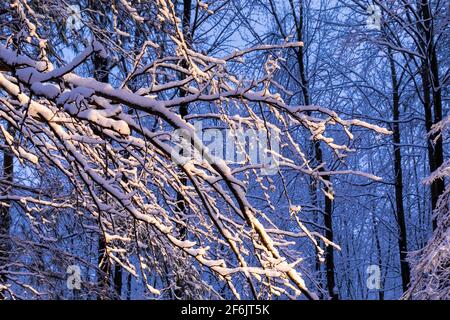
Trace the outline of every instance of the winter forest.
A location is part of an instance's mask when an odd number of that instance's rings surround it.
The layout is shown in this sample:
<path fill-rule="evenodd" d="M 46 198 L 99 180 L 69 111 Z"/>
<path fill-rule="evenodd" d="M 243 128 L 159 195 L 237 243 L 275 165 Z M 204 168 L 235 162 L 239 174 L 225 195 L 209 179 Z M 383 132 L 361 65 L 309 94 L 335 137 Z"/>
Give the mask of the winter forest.
<path fill-rule="evenodd" d="M 123 300 L 147 299 L 170 300 L 310 300 L 314 299 L 365 300 L 450 300 L 450 127 L 449 102 L 450 64 L 449 1 L 440 0 L 3 0 L 0 4 L 0 300 L 28 299 Z"/>

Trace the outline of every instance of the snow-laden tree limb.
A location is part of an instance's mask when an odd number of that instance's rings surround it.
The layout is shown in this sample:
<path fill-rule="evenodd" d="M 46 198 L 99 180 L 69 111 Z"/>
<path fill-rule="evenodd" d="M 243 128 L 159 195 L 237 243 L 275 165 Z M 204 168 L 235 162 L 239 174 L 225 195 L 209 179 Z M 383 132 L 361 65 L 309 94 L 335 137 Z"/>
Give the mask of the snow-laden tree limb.
<path fill-rule="evenodd" d="M 190 284 L 191 296 L 199 296 L 205 291 L 218 298 L 217 285 L 213 278 L 225 283 L 236 298 L 265 298 L 282 295 L 295 299 L 302 294 L 313 300 L 316 295 L 308 289 L 300 269 L 303 254 L 297 249 L 299 231 L 323 255 L 317 240 L 339 248 L 318 234 L 307 230 L 299 218 L 301 210 L 293 209 L 283 213 L 294 224 L 293 230 L 285 230 L 283 225 L 274 219 L 270 191 L 274 181 L 259 174 L 265 166 L 251 163 L 249 153 L 242 145 L 237 147 L 244 155 L 242 163 L 229 163 L 212 153 L 198 135 L 194 122 L 229 130 L 235 135 L 238 130 L 245 128 L 264 133 L 252 143 L 258 143 L 273 130 L 279 133 L 275 140 L 282 147 L 277 151 L 268 144 L 264 152 L 272 155 L 279 177 L 286 170 L 294 170 L 313 177 L 331 189 L 331 183 L 322 176 L 356 173 L 370 179 L 379 179 L 370 175 L 352 171 L 321 171 L 319 166 L 312 166 L 289 131 L 291 126 L 302 127 L 309 132 L 312 140 L 320 141 L 340 159 L 352 150 L 344 143 L 337 142 L 327 135 L 327 128 L 338 127 L 352 140 L 351 127 L 356 126 L 384 134 L 390 134 L 386 129 L 355 119 L 343 119 L 333 111 L 321 106 L 291 106 L 283 100 L 272 78 L 278 67 L 277 57 L 268 57 L 262 77 L 246 79 L 232 71 L 233 67 L 243 63 L 242 58 L 256 51 L 267 50 L 282 55 L 283 49 L 303 45 L 294 43 L 258 47 L 235 52 L 225 57 L 212 57 L 196 51 L 186 44 L 171 1 L 157 0 L 158 16 L 168 29 L 166 45 L 175 49 L 155 58 L 158 45 L 148 46 L 138 56 L 127 55 L 106 41 L 94 40 L 86 43 L 84 50 L 67 63 L 53 66 L 45 45 L 32 21 L 46 24 L 45 19 L 27 9 L 24 1 L 15 1 L 15 9 L 31 18 L 22 30 L 31 37 L 18 46 L 7 41 L 0 44 L 0 119 L 15 129 L 14 137 L 0 124 L 0 144 L 33 172 L 42 172 L 46 168 L 56 169 L 70 184 L 72 192 L 65 201 L 32 192 L 1 195 L 0 200 L 20 204 L 30 220 L 35 221 L 35 213 L 67 210 L 76 217 L 89 220 L 80 224 L 105 238 L 109 259 L 132 275 L 142 280 L 151 294 L 160 295 L 179 284 L 178 278 Z M 80 72 L 96 55 L 134 67 L 122 70 L 116 83 L 103 83 Z M 192 158 L 180 164 L 173 156 L 183 142 L 172 139 L 174 130 L 183 130 L 193 153 Z M 139 25 L 147 21 L 126 1 L 121 1 L 122 10 L 131 16 L 129 23 Z M 176 109 L 182 104 L 189 104 L 193 112 L 183 119 Z M 248 197 L 256 188 L 263 197 L 265 205 Z M 180 89 L 187 93 L 182 97 L 175 95 Z M 163 275 L 169 275 L 167 282 L 162 281 Z M 12 273 L 7 277 L 20 281 Z M 99 30 L 91 29 L 92 36 Z M 112 68 L 111 74 L 120 74 Z"/>

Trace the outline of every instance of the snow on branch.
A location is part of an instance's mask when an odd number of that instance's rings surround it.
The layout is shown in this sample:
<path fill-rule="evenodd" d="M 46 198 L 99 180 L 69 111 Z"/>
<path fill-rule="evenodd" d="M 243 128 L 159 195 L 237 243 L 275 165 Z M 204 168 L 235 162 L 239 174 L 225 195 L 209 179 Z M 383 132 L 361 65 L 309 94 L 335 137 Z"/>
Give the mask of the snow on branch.
<path fill-rule="evenodd" d="M 284 49 L 303 45 L 296 42 L 245 49 L 221 58 L 198 52 L 186 42 L 172 1 L 157 0 L 157 15 L 172 28 L 165 46 L 176 50 L 161 51 L 159 43 L 148 45 L 137 55 L 124 54 L 126 48 L 119 49 L 106 41 L 92 40 L 70 62 L 51 65 L 41 52 L 33 51 L 33 41 L 41 41 L 38 30 L 30 25 L 26 28 L 35 30 L 27 41 L 18 46 L 5 42 L 0 44 L 0 124 L 1 144 L 32 170 L 55 169 L 64 177 L 71 192 L 63 206 L 59 200 L 33 193 L 5 197 L 0 199 L 24 205 L 30 219 L 35 222 L 35 213 L 48 209 L 65 210 L 78 219 L 90 218 L 82 225 L 105 238 L 109 262 L 119 265 L 145 283 L 150 293 L 156 295 L 180 285 L 178 279 L 195 283 L 192 296 L 202 290 L 216 292 L 207 270 L 218 280 L 226 285 L 236 298 L 267 298 L 276 294 L 294 298 L 303 295 L 312 300 L 317 297 L 308 288 L 298 266 L 302 260 L 302 252 L 298 251 L 298 233 L 302 232 L 316 247 L 319 240 L 337 247 L 316 233 L 308 231 L 299 219 L 293 219 L 295 226 L 290 231 L 272 217 L 274 212 L 269 191 L 275 184 L 260 171 L 267 168 L 267 163 L 254 164 L 242 140 L 235 143 L 240 155 L 240 161 L 227 161 L 212 151 L 199 135 L 196 125 L 219 128 L 219 132 L 227 130 L 234 139 L 243 128 L 255 133 L 253 143 L 264 143 L 264 154 L 269 157 L 277 175 L 283 176 L 283 170 L 287 168 L 312 177 L 331 188 L 330 182 L 322 177 L 337 174 L 357 174 L 369 179 L 379 179 L 371 175 L 350 170 L 337 172 L 324 170 L 307 160 L 303 147 L 290 133 L 290 126 L 300 126 L 308 131 L 312 140 L 321 142 L 340 159 L 352 150 L 344 143 L 336 141 L 326 134 L 329 127 L 339 128 L 352 140 L 350 129 L 357 126 L 382 134 L 389 134 L 388 130 L 362 121 L 342 118 L 332 110 L 317 106 L 291 106 L 284 101 L 271 77 L 277 70 L 277 58 L 269 58 L 264 73 L 259 78 L 247 79 L 231 71 L 235 65 L 244 63 L 241 58 L 255 51 L 277 51 L 282 55 Z M 114 64 L 108 71 L 120 81 L 102 82 L 86 74 L 94 59 L 99 57 Z M 129 2 L 122 0 L 116 9 L 125 11 L 130 20 L 126 22 L 140 29 L 150 20 Z M 179 163 L 178 150 L 192 149 L 192 157 Z M 163 282 L 164 264 L 178 272 Z M 249 196 L 256 188 L 267 205 L 262 205 Z M 190 113 L 183 118 L 179 112 L 180 105 L 189 105 Z M 161 276 L 156 289 L 150 284 L 149 277 Z M 173 133 L 182 129 L 185 139 L 173 140 Z M 45 25 L 45 19 L 34 13 L 31 19 Z M 3 123 L 14 128 L 14 137 L 9 133 Z M 283 213 L 287 217 L 299 215 L 288 211 Z"/>

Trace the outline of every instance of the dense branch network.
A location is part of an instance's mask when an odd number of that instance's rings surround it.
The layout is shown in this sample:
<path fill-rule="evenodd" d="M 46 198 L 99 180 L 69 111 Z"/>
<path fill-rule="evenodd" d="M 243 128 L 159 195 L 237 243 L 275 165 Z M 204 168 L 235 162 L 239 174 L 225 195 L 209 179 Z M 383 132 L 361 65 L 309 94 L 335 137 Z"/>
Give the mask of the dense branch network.
<path fill-rule="evenodd" d="M 157 296 L 180 284 L 177 277 L 189 284 L 185 295 L 222 297 L 216 281 L 226 284 L 235 298 L 265 298 L 282 295 L 295 298 L 302 294 L 311 299 L 316 297 L 308 288 L 300 271 L 302 256 L 298 244 L 301 239 L 307 239 L 323 254 L 319 241 L 338 247 L 317 233 L 308 231 L 301 218 L 301 209 L 290 199 L 291 206 L 283 213 L 271 206 L 275 179 L 283 180 L 283 172 L 292 170 L 315 178 L 331 191 L 330 180 L 321 177 L 336 174 L 358 174 L 370 179 L 378 177 L 349 170 L 340 172 L 324 171 L 312 166 L 290 131 L 293 126 L 307 130 L 313 140 L 321 141 L 341 160 L 352 150 L 344 143 L 338 143 L 326 135 L 326 128 L 337 125 L 352 140 L 351 127 L 358 126 L 387 135 L 389 131 L 362 121 L 343 119 L 325 107 L 288 105 L 279 94 L 280 87 L 273 78 L 278 68 L 277 62 L 284 49 L 303 45 L 297 42 L 262 46 L 235 52 L 220 58 L 197 52 L 186 44 L 172 2 L 160 0 L 155 3 L 161 23 L 165 25 L 169 44 L 175 49 L 172 54 L 165 53 L 158 44 L 146 40 L 138 55 L 126 54 L 92 31 L 92 39 L 71 62 L 54 67 L 47 42 L 38 35 L 38 27 L 44 18 L 33 12 L 24 1 L 14 1 L 12 7 L 26 22 L 21 32 L 28 34 L 29 38 L 13 37 L 1 42 L 0 50 L 0 147 L 13 155 L 30 174 L 46 176 L 49 170 L 56 170 L 70 185 L 62 197 L 49 190 L 36 188 L 35 183 L 14 181 L 10 192 L 0 194 L 1 203 L 16 203 L 30 220 L 36 243 L 51 247 L 52 243 L 60 240 L 49 236 L 56 213 L 67 212 L 86 229 L 105 238 L 109 260 L 143 281 L 150 293 Z M 194 124 L 199 121 L 205 126 L 236 132 L 244 128 L 268 134 L 277 132 L 276 142 L 281 146 L 278 151 L 266 146 L 278 169 L 274 177 L 260 175 L 265 165 L 251 163 L 248 151 L 237 143 L 244 161 L 230 163 L 213 154 L 199 137 Z M 121 62 L 130 67 L 124 75 L 112 67 L 110 73 L 123 80 L 112 83 L 104 83 L 83 75 L 82 69 L 96 56 Z M 231 70 L 245 62 L 245 57 L 258 51 L 270 52 L 261 77 L 246 79 Z M 186 147 L 185 142 L 173 140 L 174 130 L 184 130 L 194 154 L 188 161 L 178 163 L 176 149 Z M 120 1 L 122 9 L 137 26 L 145 21 L 127 1 Z M 188 103 L 192 111 L 184 119 L 179 115 L 177 106 Z M 287 223 L 274 219 L 276 214 L 285 216 Z M 20 281 L 6 271 L 10 281 Z M 155 278 L 170 275 L 167 282 Z M 176 95 L 180 89 L 186 93 L 182 98 Z M 3 288 L 13 296 L 14 292 L 7 286 Z M 0 180 L 2 187 L 12 182 Z M 32 294 L 41 294 L 28 287 Z"/>

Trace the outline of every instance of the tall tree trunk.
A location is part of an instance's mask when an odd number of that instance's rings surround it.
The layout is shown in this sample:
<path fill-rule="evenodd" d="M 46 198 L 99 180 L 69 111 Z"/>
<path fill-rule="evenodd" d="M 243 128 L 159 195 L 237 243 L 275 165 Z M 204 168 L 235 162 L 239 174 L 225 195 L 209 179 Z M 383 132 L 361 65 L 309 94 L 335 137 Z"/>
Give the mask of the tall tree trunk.
<path fill-rule="evenodd" d="M 190 45 L 191 39 L 190 37 L 191 33 L 190 29 L 191 17 L 191 0 L 183 0 L 183 12 L 182 21 L 183 35 L 188 45 Z M 185 209 L 185 205 L 182 193 L 177 193 L 177 206 L 180 213 L 184 213 Z M 188 103 L 181 103 L 179 107 L 179 112 L 182 119 L 188 115 Z M 180 227 L 180 235 L 183 240 L 187 236 L 185 227 Z M 186 90 L 181 89 L 178 95 L 182 98 L 186 96 Z M 183 176 L 179 179 L 183 185 L 187 185 L 187 178 Z M 183 68 L 188 68 L 188 62 L 184 60 L 181 63 Z M 180 80 L 184 80 L 186 77 L 185 73 L 180 73 Z"/>
<path fill-rule="evenodd" d="M 335 286 L 334 257 L 334 248 L 331 246 L 326 246 L 326 253 L 325 260 L 326 270 L 327 286 L 329 297 L 334 300 L 339 298 Z M 304 51 L 304 47 L 296 48 L 297 62 L 299 66 L 299 69 L 304 105 L 311 105 L 311 101 L 308 82 L 308 78 L 306 74 L 306 69 Z M 324 224 L 326 229 L 325 234 L 326 238 L 330 241 L 333 241 L 333 225 L 332 220 L 333 202 L 328 195 L 324 195 Z M 304 4 L 302 0 L 299 3 L 299 17 L 296 16 L 294 2 L 290 0 L 291 9 L 295 22 L 297 41 L 303 41 L 304 15 Z M 323 164 L 323 154 L 320 142 L 316 141 L 313 145 L 315 160 L 317 165 Z M 323 176 L 324 182 L 330 182 L 330 177 L 328 176 Z M 326 193 L 331 194 L 331 190 L 326 186 Z M 317 194 L 317 186 L 315 186 L 313 192 Z M 325 170 L 322 166 L 319 170 L 323 171 Z"/>
<path fill-rule="evenodd" d="M 191 21 L 191 10 L 192 0 L 183 0 L 182 28 L 184 39 L 189 47 L 191 40 L 190 34 L 191 35 L 190 25 Z M 181 218 L 185 212 L 186 206 L 182 193 L 178 191 L 177 196 L 177 210 Z M 175 297 L 180 299 L 185 298 L 183 289 L 184 283 L 182 279 L 178 278 L 177 277 L 176 284 L 178 288 L 174 290 Z M 184 118 L 188 115 L 188 103 L 181 103 L 179 107 L 179 112 L 181 117 Z M 181 239 L 185 240 L 187 236 L 187 228 L 182 225 L 178 226 L 178 231 Z M 188 181 L 184 175 L 181 175 L 180 179 L 181 185 L 187 185 Z M 183 98 L 188 94 L 184 89 L 180 89 L 179 93 L 179 97 Z M 181 65 L 185 69 L 189 68 L 188 62 L 186 60 L 182 60 Z M 186 75 L 180 71 L 180 80 L 186 79 Z"/>
<path fill-rule="evenodd" d="M 399 87 L 394 59 L 394 58 L 390 49 L 388 49 L 388 57 L 391 71 L 392 87 L 393 122 L 393 134 L 394 156 L 395 195 L 396 203 L 396 214 L 399 232 L 398 237 L 398 241 L 400 262 L 402 283 L 402 287 L 404 292 L 406 291 L 410 282 L 410 268 L 407 259 L 407 236 L 403 198 L 403 181 L 402 162 L 401 149 L 400 147 L 401 141 L 399 120 L 400 110 L 400 102 Z"/>
<path fill-rule="evenodd" d="M 10 209 L 11 202 L 6 200 L 0 203 L 0 267 L 1 265 L 4 272 L 0 271 L 0 285 L 5 285 L 7 281 L 5 273 L 6 266 L 9 261 L 10 243 L 9 236 L 11 220 Z M 7 186 L 0 192 L 0 196 L 6 196 L 11 190 L 14 177 L 14 156 L 5 149 L 3 156 L 2 180 L 3 180 L 11 186 Z M 14 137 L 14 128 L 9 124 L 7 130 Z M 5 296 L 0 289 L 0 300 L 5 299 Z"/>
<path fill-rule="evenodd" d="M 99 233 L 98 242 L 98 266 L 100 270 L 98 277 L 100 293 L 97 297 L 98 300 L 103 299 L 103 294 L 109 291 L 110 286 L 111 264 L 110 260 L 107 253 L 107 244 L 102 232 Z M 92 58 L 93 60 L 94 78 L 98 81 L 105 83 L 109 83 L 109 76 L 108 63 L 107 59 L 97 55 Z M 105 159 L 106 164 L 105 173 L 107 173 L 108 159 Z M 101 216 L 100 218 L 101 212 L 99 212 L 99 223 L 101 224 Z M 107 195 L 105 192 L 105 202 L 107 202 Z M 107 151 L 105 147 L 105 155 L 107 158 Z M 100 226 L 100 231 L 103 229 L 100 224 Z M 97 134 L 102 135 L 102 133 L 100 132 Z"/>
<path fill-rule="evenodd" d="M 334 265 L 334 249 L 332 245 L 326 246 L 326 251 L 325 262 L 326 270 L 327 286 L 329 297 L 334 300 L 340 299 L 336 289 Z M 333 241 L 334 237 L 333 226 L 332 214 L 333 210 L 333 202 L 327 194 L 332 194 L 332 190 L 326 186 L 326 193 L 328 193 L 324 195 L 324 204 L 325 202 L 324 213 L 325 236 L 329 241 Z M 322 150 L 319 142 L 315 142 L 315 159 L 318 165 L 322 164 L 323 159 Z M 330 177 L 327 175 L 321 177 L 327 182 L 330 182 Z M 324 167 L 320 167 L 319 171 L 325 171 Z"/>
<path fill-rule="evenodd" d="M 121 266 L 120 265 L 116 263 L 115 265 L 114 272 L 114 279 L 113 277 L 115 291 L 116 293 L 118 298 L 120 299 L 122 295 L 122 288 L 123 282 L 122 278 L 123 274 L 123 270 Z"/>
<path fill-rule="evenodd" d="M 425 41 L 420 39 L 419 43 L 422 48 L 422 53 L 425 57 L 422 62 L 422 68 L 421 73 L 424 90 L 424 104 L 427 127 L 427 132 L 430 132 L 431 126 L 442 120 L 442 91 L 439 76 L 439 63 L 434 42 L 434 28 L 430 5 L 428 0 L 420 0 L 418 5 L 420 16 L 422 20 L 418 25 Z M 443 144 L 442 137 L 438 137 L 431 135 L 428 140 L 428 150 L 430 171 L 433 172 L 443 164 Z M 443 179 L 439 179 L 430 184 L 431 192 L 432 210 L 436 209 L 439 197 L 443 194 L 445 187 Z M 433 102 L 434 120 L 432 117 L 432 113 L 430 97 L 430 91 L 433 98 Z M 436 221 L 433 219 L 433 229 L 436 229 Z"/>
<path fill-rule="evenodd" d="M 132 292 L 131 293 L 132 287 L 132 275 L 130 272 L 127 277 L 127 281 L 126 298 L 127 300 L 131 300 L 131 296 Z"/>

